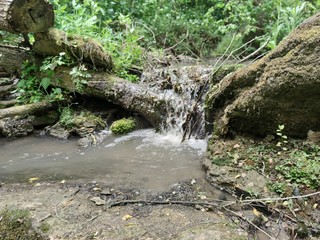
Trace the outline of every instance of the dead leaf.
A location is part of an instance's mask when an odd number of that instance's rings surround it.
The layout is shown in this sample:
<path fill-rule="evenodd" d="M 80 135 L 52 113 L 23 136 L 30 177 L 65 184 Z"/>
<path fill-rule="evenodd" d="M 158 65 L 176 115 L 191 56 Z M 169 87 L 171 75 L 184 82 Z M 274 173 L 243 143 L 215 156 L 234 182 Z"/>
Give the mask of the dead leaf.
<path fill-rule="evenodd" d="M 123 215 L 122 220 L 126 221 L 132 218 L 134 216 L 132 216 L 128 214 L 124 216 Z"/>
<path fill-rule="evenodd" d="M 41 178 L 33 177 L 31 178 L 29 178 L 29 182 L 32 183 L 35 181 L 41 180 L 39 179 Z"/>

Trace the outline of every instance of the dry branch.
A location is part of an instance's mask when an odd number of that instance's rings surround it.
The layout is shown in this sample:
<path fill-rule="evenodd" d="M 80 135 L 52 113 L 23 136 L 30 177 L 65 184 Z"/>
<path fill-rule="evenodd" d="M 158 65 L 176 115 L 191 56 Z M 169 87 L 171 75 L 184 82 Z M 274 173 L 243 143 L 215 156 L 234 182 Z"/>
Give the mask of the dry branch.
<path fill-rule="evenodd" d="M 79 36 L 70 35 L 60 30 L 55 29 L 51 29 L 46 32 L 42 33 L 35 34 L 36 41 L 33 47 L 33 51 L 37 54 L 43 56 L 57 56 L 60 52 L 65 52 L 71 57 L 78 62 L 86 62 L 92 64 L 94 67 L 101 68 L 108 70 L 112 69 L 113 65 L 111 57 L 108 53 L 106 53 L 100 43 L 92 39 L 86 39 Z"/>
<path fill-rule="evenodd" d="M 31 33 L 42 32 L 53 26 L 54 22 L 54 14 L 52 5 L 45 0 L 0 0 L 0 29 L 8 32 L 17 33 Z"/>

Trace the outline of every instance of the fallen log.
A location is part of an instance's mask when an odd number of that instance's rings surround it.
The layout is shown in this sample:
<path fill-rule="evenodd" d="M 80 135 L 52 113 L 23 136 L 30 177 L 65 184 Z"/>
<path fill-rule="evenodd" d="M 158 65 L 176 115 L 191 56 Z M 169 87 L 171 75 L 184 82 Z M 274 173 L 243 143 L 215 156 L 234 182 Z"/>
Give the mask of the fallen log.
<path fill-rule="evenodd" d="M 29 104 L 25 105 L 10 107 L 11 108 L 0 109 L 0 119 L 11 117 L 26 115 L 31 115 L 38 112 L 43 112 L 41 111 L 47 110 L 53 107 L 51 103 L 49 102 L 39 102 L 37 103 Z"/>
<path fill-rule="evenodd" d="M 85 62 L 93 65 L 94 68 L 102 68 L 106 70 L 111 70 L 113 67 L 112 59 L 110 55 L 105 52 L 101 44 L 96 41 L 92 39 L 86 39 L 79 36 L 73 35 L 69 35 L 63 31 L 55 29 L 51 29 L 45 32 L 35 34 L 35 42 L 33 46 L 33 51 L 37 54 L 41 56 L 58 56 L 61 52 L 65 52 L 73 59 L 78 62 Z"/>
<path fill-rule="evenodd" d="M 135 84 L 105 72 L 90 72 L 91 76 L 86 86 L 84 86 L 84 91 L 81 91 L 81 94 L 104 99 L 112 102 L 127 110 L 139 113 L 141 115 L 146 119 L 154 126 L 158 126 L 162 123 L 166 116 L 166 106 L 164 101 L 160 99 L 158 95 L 150 91 L 145 87 L 141 85 Z M 68 91 L 76 92 L 77 90 L 70 74 L 69 75 L 70 69 L 63 67 L 57 69 L 55 75 L 57 80 L 54 84 L 58 86 L 70 90 Z"/>
<path fill-rule="evenodd" d="M 54 25 L 54 15 L 53 8 L 51 4 L 45 0 L 0 0 L 0 29 L 8 32 L 17 33 L 33 33 L 46 31 L 46 30 Z"/>
<path fill-rule="evenodd" d="M 32 55 L 25 49 L 12 46 L 2 45 L 0 45 L 0 77 L 11 76 L 16 74 L 20 72 L 22 64 L 26 61 L 33 61 L 34 59 Z"/>

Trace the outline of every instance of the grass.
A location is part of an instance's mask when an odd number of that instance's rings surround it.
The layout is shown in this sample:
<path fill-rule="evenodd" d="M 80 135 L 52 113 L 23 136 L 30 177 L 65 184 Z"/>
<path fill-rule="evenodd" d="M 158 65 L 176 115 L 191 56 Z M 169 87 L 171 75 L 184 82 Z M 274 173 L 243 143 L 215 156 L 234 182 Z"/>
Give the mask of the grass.
<path fill-rule="evenodd" d="M 24 240 L 42 240 L 47 239 L 38 232 L 35 229 L 32 225 L 32 223 L 29 212 L 26 210 L 16 210 L 18 209 L 12 210 L 7 209 L 0 212 L 0 240 L 15 240 L 19 239 Z"/>

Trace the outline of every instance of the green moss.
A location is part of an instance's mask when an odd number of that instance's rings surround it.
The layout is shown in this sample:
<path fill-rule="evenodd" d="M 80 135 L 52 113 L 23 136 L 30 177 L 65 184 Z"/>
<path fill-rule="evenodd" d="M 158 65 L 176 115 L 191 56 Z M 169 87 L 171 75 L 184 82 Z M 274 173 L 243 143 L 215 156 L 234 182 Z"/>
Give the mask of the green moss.
<path fill-rule="evenodd" d="M 136 125 L 135 120 L 131 118 L 124 118 L 119 120 L 118 120 L 112 123 L 111 128 L 110 126 L 111 131 L 115 134 L 125 134 L 130 132 L 134 130 Z"/>
<path fill-rule="evenodd" d="M 76 112 L 69 108 L 64 108 L 61 113 L 59 122 L 65 127 L 65 128 L 70 129 L 77 127 L 88 126 L 95 126 L 96 129 L 101 129 L 105 128 L 106 125 L 102 118 L 98 116 L 96 116 L 91 113 L 87 111 Z"/>
<path fill-rule="evenodd" d="M 36 230 L 32 227 L 32 223 L 29 214 L 30 213 L 26 210 L 5 210 L 0 213 L 0 239 L 3 240 L 15 240 L 19 239 L 28 240 L 41 240 L 45 239 L 45 238 L 35 231 Z"/>

